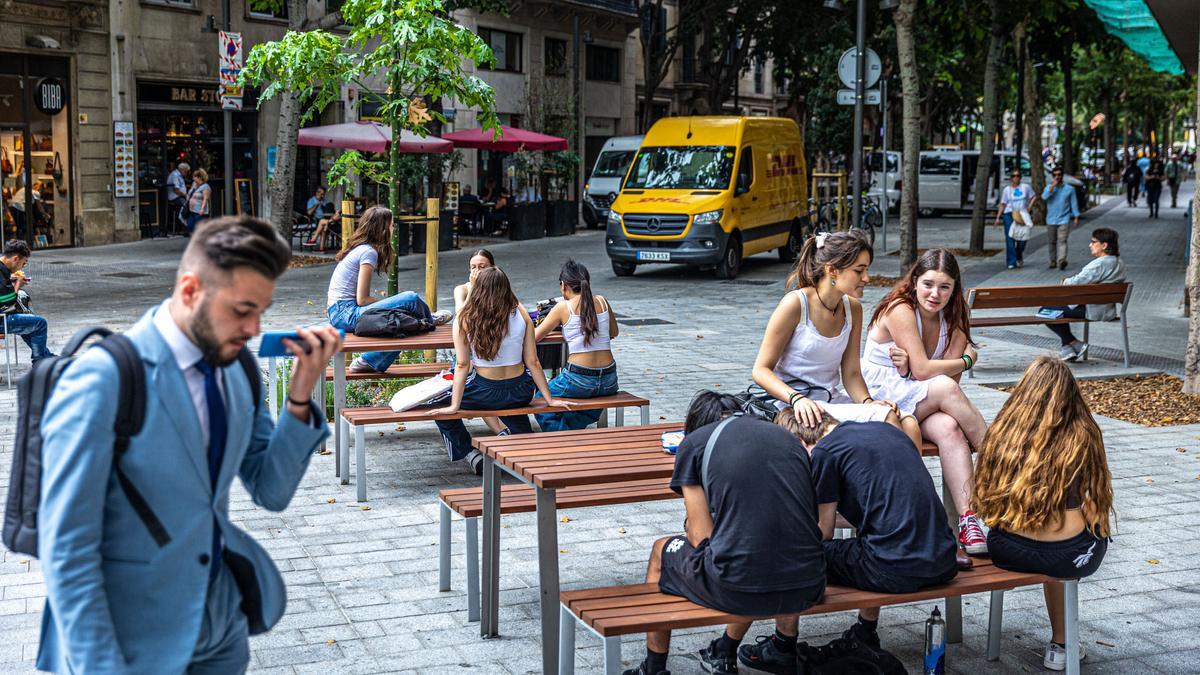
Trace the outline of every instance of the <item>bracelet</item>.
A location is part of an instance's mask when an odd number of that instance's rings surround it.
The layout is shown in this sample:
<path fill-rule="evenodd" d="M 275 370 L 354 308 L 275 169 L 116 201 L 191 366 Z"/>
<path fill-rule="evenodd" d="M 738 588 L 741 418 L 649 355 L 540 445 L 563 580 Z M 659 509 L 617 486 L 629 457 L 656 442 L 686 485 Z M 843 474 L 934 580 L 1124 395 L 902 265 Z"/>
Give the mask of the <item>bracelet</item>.
<path fill-rule="evenodd" d="M 789 398 L 789 406 L 794 407 L 795 403 L 798 398 L 804 398 L 804 394 L 800 392 L 796 391 L 797 392 L 793 392 Z"/>
<path fill-rule="evenodd" d="M 292 404 L 298 406 L 303 407 L 307 407 L 311 405 L 311 401 L 298 401 L 292 398 L 290 394 L 287 397 L 287 401 Z"/>
<path fill-rule="evenodd" d="M 902 375 L 903 378 L 907 380 L 912 378 L 911 377 L 911 365 L 910 368 L 908 372 Z"/>
<path fill-rule="evenodd" d="M 859 404 L 861 405 L 871 403 L 875 402 L 874 401 L 873 397 L 868 396 L 863 399 Z"/>
<path fill-rule="evenodd" d="M 965 366 L 964 370 L 969 370 L 974 366 L 974 362 L 969 356 L 964 354 L 959 358 L 963 360 Z"/>

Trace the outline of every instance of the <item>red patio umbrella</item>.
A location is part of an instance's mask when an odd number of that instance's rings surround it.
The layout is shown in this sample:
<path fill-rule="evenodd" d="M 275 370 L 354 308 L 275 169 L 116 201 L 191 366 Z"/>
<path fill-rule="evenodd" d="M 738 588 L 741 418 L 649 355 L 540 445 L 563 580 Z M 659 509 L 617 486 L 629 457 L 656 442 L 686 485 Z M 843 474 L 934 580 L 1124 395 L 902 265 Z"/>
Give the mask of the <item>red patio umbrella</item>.
<path fill-rule="evenodd" d="M 375 121 L 360 121 L 354 122 L 306 128 L 300 130 L 297 141 L 298 145 L 341 148 L 372 152 L 385 152 L 392 140 L 391 130 L 388 126 Z M 451 142 L 434 136 L 421 137 L 406 129 L 402 129 L 399 144 L 401 153 L 449 153 L 454 147 Z"/>
<path fill-rule="evenodd" d="M 568 150 L 568 144 L 566 139 L 512 127 L 505 125 L 501 125 L 502 134 L 494 139 L 492 130 L 478 128 L 443 134 L 442 139 L 452 142 L 455 147 L 480 149 L 504 152 L 515 152 L 522 149 L 547 151 Z"/>

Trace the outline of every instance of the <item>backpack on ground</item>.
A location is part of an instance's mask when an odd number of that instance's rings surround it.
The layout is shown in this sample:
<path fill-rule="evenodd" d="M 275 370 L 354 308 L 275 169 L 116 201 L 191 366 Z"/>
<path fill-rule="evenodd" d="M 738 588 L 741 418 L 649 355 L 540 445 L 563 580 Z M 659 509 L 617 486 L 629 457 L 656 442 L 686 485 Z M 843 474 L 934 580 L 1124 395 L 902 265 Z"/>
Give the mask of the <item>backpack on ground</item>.
<path fill-rule="evenodd" d="M 906 675 L 907 671 L 902 662 L 892 654 L 881 648 L 875 648 L 854 638 L 838 638 L 825 645 L 813 647 L 803 642 L 797 644 L 797 675 Z"/>
<path fill-rule="evenodd" d="M 109 353 L 116 363 L 119 383 L 119 401 L 114 428 L 113 470 L 126 497 L 160 548 L 170 542 L 170 537 L 146 501 L 119 464 L 132 438 L 140 432 L 145 418 L 147 388 L 144 365 L 133 343 L 125 336 L 101 327 L 93 327 L 77 332 L 58 356 L 39 360 L 18 383 L 18 424 L 15 438 L 13 463 L 4 515 L 2 537 L 4 545 L 13 552 L 38 557 L 37 517 L 40 504 L 43 468 L 43 438 L 41 428 L 46 406 L 59 379 L 87 340 L 95 335 L 103 338 L 95 344 Z M 244 347 L 237 357 L 250 383 L 257 414 L 262 394 L 261 377 L 253 357 Z"/>
<path fill-rule="evenodd" d="M 392 338 L 399 338 L 431 331 L 436 327 L 431 321 L 419 318 L 406 310 L 395 308 L 381 308 L 368 309 L 360 315 L 355 326 L 355 335 L 361 337 Z"/>

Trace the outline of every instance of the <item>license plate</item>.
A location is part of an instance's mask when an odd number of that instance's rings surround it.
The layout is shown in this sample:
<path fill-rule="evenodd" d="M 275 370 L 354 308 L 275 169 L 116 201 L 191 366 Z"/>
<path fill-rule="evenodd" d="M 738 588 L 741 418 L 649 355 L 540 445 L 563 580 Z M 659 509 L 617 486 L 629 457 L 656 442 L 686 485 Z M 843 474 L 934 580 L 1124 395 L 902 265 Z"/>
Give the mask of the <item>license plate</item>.
<path fill-rule="evenodd" d="M 647 261 L 670 262 L 670 252 L 664 251 L 637 251 L 637 260 L 642 261 Z"/>

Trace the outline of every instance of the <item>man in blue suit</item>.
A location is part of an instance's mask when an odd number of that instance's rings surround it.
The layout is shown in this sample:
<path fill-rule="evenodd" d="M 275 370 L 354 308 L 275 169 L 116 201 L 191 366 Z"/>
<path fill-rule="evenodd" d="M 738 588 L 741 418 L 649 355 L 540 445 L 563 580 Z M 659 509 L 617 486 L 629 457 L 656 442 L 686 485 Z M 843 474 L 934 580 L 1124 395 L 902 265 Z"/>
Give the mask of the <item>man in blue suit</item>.
<path fill-rule="evenodd" d="M 302 343 L 286 341 L 295 359 L 286 410 L 275 424 L 264 406 L 255 404 L 244 369 L 235 361 L 244 344 L 259 332 L 261 315 L 271 303 L 276 279 L 288 268 L 289 246 L 263 221 L 243 216 L 213 219 L 196 231 L 183 254 L 172 297 L 142 317 L 128 333 L 144 363 L 147 393 L 145 422 L 120 464 L 170 537 L 161 547 L 135 511 L 113 472 L 114 425 L 118 398 L 117 364 L 105 350 L 89 349 L 68 367 L 50 397 L 42 427 L 44 460 L 41 508 L 38 515 L 39 549 L 48 595 L 42 622 L 37 668 L 65 673 L 241 673 L 249 662 L 248 635 L 266 631 L 280 619 L 285 607 L 285 584 L 268 555 L 252 538 L 229 522 L 229 487 L 237 474 L 256 504 L 277 512 L 286 508 L 315 449 L 329 433 L 321 411 L 309 401 L 312 389 L 341 342 L 333 328 L 297 329 Z"/>

